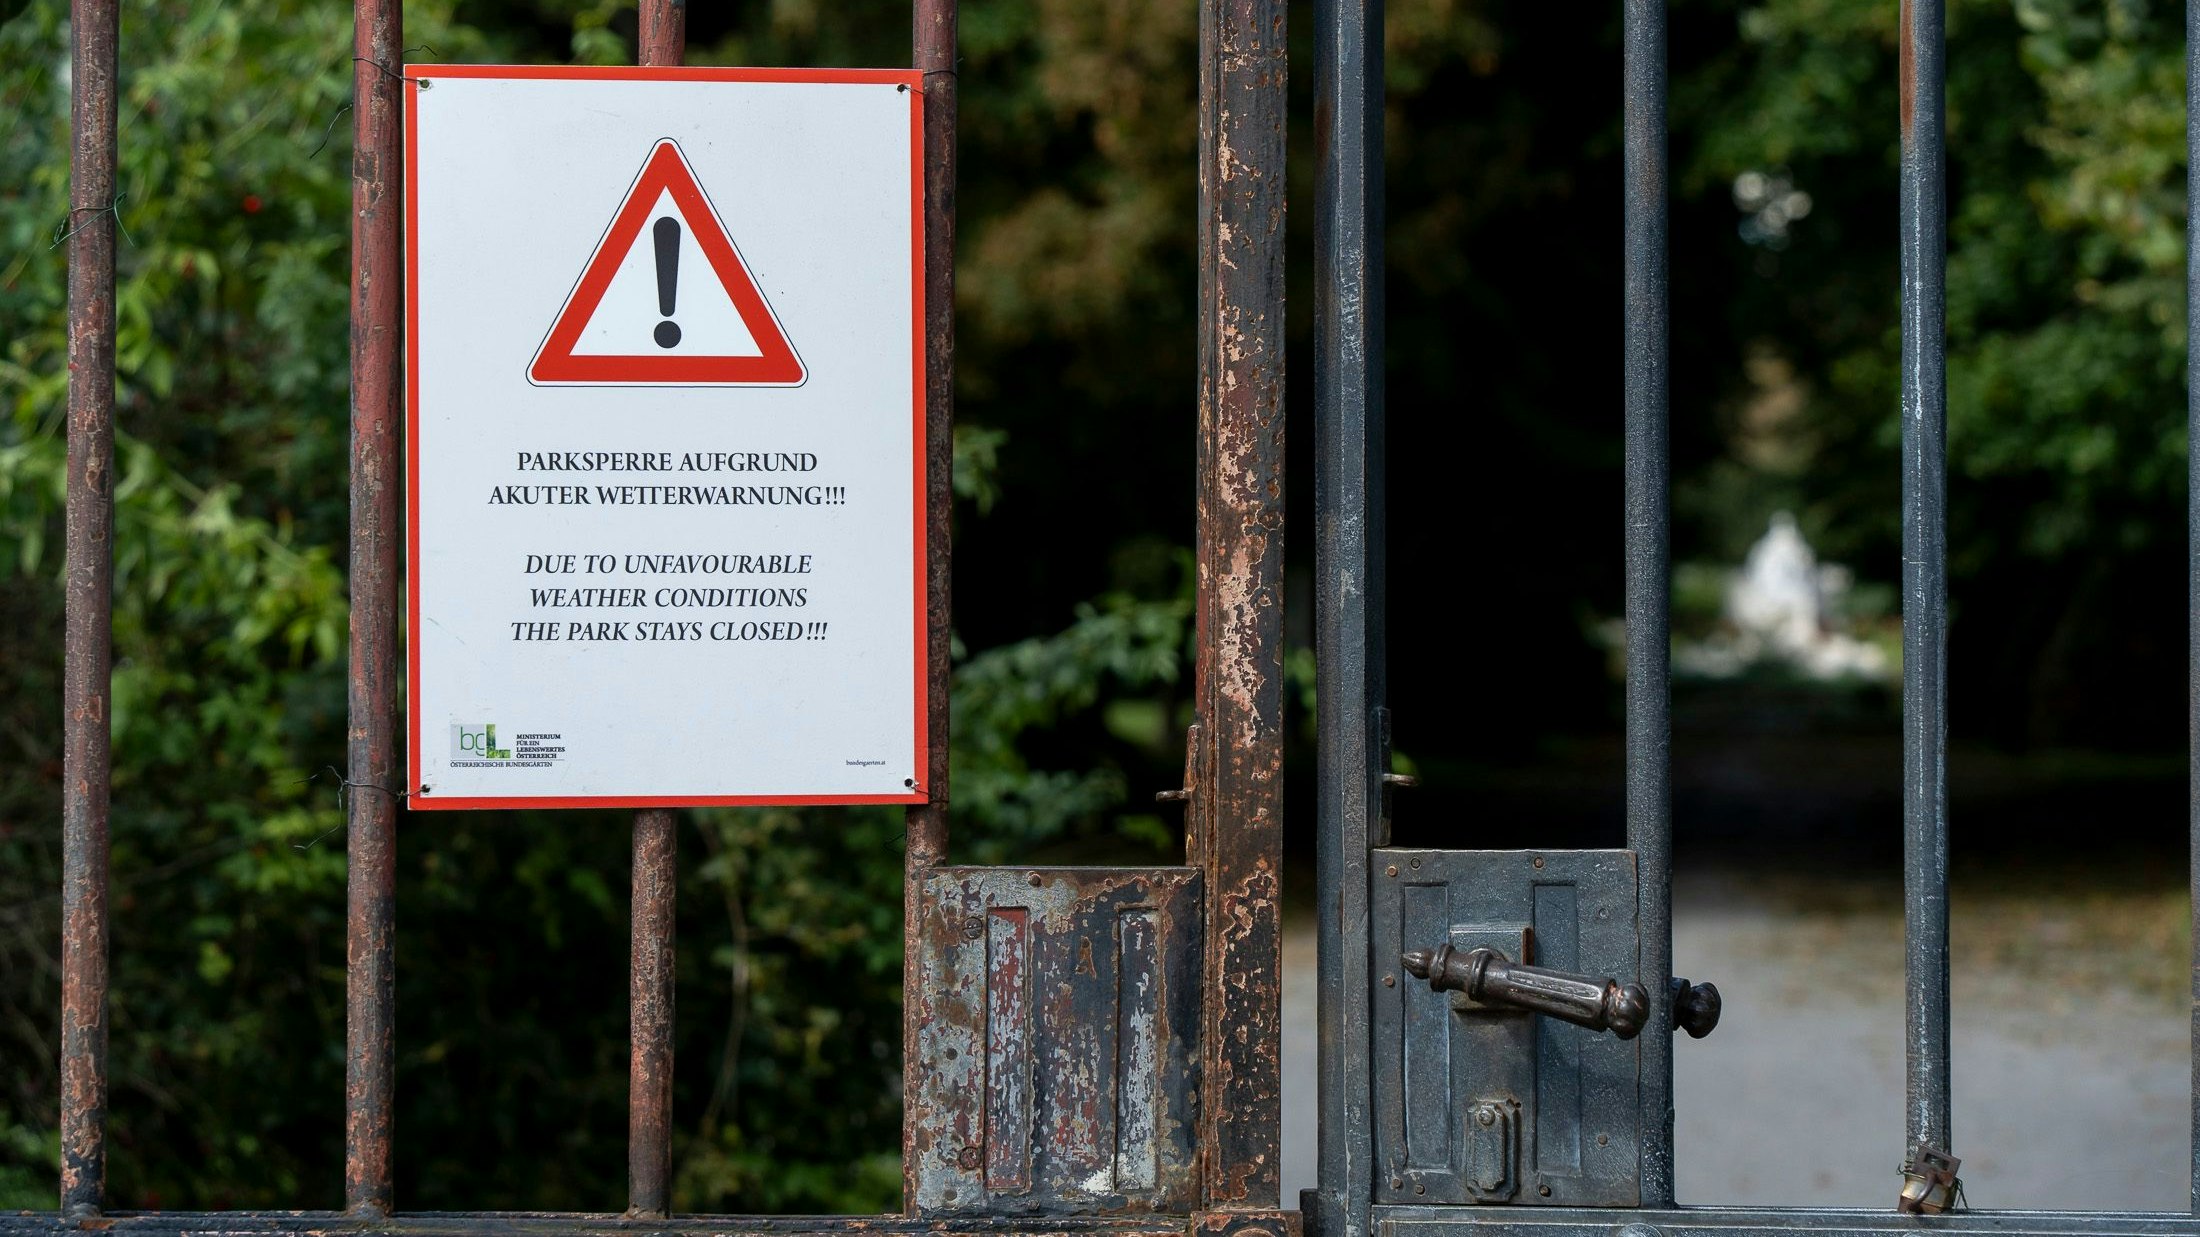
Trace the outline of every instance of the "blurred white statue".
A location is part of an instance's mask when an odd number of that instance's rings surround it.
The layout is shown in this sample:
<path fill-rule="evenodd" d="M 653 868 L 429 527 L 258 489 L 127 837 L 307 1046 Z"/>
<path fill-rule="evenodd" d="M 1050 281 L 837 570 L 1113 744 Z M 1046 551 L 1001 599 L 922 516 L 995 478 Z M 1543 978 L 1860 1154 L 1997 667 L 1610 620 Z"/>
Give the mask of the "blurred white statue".
<path fill-rule="evenodd" d="M 1816 557 L 1791 513 L 1784 511 L 1774 514 L 1769 529 L 1748 551 L 1742 567 L 1729 586 L 1726 599 L 1726 615 L 1745 633 L 1753 635 L 1771 650 L 1791 658 L 1802 656 L 1825 636 L 1825 602 Z"/>
<path fill-rule="evenodd" d="M 1732 677 L 1751 665 L 1771 661 L 1783 662 L 1809 677 L 1826 680 L 1848 677 L 1884 679 L 1891 670 L 1883 649 L 1840 630 L 1832 618 L 1851 583 L 1850 572 L 1835 564 L 1820 564 L 1792 514 L 1784 511 L 1774 514 L 1767 531 L 1747 552 L 1743 565 L 1728 582 L 1724 611 L 1733 633 L 1677 651 L 1676 667 L 1714 677 Z"/>

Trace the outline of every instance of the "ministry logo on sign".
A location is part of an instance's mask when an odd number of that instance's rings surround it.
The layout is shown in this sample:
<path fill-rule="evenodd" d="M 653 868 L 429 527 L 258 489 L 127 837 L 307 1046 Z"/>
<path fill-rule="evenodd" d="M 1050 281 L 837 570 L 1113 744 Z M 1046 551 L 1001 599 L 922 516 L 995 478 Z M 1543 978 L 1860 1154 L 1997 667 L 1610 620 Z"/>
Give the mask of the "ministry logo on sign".
<path fill-rule="evenodd" d="M 450 729 L 451 739 L 450 759 L 453 763 L 500 762 L 511 760 L 513 754 L 510 749 L 497 747 L 496 726 L 492 723 L 469 724 L 452 722 Z"/>
<path fill-rule="evenodd" d="M 565 752 L 562 733 L 536 732 L 515 734 L 501 741 L 494 723 L 451 723 L 448 767 L 480 769 L 535 769 L 552 767 L 562 759 Z"/>

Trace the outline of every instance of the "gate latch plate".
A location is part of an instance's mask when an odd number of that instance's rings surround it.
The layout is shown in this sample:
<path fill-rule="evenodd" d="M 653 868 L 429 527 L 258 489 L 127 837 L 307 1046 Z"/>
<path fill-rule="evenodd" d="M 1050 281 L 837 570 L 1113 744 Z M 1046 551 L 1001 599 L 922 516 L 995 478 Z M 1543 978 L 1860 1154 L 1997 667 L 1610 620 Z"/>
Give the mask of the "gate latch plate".
<path fill-rule="evenodd" d="M 1374 852 L 1371 915 L 1373 1074 L 1376 1110 L 1377 1202 L 1419 1205 L 1485 1203 L 1612 1207 L 1639 1205 L 1639 1044 L 1517 1008 L 1467 1000 L 1408 979 L 1399 963 L 1404 953 L 1447 942 L 1455 951 L 1483 948 L 1545 968 L 1636 981 L 1639 962 L 1636 859 L 1630 851 L 1462 851 L 1383 848 Z"/>

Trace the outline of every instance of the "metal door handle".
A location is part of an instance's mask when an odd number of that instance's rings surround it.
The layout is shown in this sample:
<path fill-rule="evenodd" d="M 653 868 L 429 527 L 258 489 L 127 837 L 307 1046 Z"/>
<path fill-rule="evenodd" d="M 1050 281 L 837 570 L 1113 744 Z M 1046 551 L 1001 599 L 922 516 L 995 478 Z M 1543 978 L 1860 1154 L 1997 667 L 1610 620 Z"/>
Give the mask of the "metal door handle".
<path fill-rule="evenodd" d="M 1576 975 L 1513 962 L 1488 947 L 1460 950 L 1445 942 L 1433 950 L 1409 951 L 1403 955 L 1403 965 L 1413 976 L 1426 979 L 1434 990 L 1459 992 L 1476 1001 L 1531 1010 L 1596 1031 L 1609 1031 L 1621 1040 L 1633 1038 L 1642 1031 L 1650 1009 L 1647 993 L 1640 984 L 1620 984 L 1616 980 Z"/>

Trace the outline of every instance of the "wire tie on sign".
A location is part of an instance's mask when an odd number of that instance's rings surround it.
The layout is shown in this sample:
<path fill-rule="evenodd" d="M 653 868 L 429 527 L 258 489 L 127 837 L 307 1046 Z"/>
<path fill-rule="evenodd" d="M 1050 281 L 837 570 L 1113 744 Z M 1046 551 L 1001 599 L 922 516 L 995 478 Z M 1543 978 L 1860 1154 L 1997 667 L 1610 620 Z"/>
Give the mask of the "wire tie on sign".
<path fill-rule="evenodd" d="M 367 64 L 377 69 L 392 79 L 401 83 L 405 80 L 402 74 L 393 70 L 387 65 L 373 58 L 355 55 L 351 58 L 354 62 Z M 432 56 L 439 55 L 432 46 L 423 44 L 404 47 L 397 53 L 400 58 L 413 51 L 426 51 Z"/>
<path fill-rule="evenodd" d="M 57 235 L 48 250 L 56 248 L 89 226 L 101 214 L 111 215 L 124 239 L 134 247 L 134 242 L 123 223 L 119 214 L 119 204 L 126 196 L 127 190 L 119 192 L 106 206 L 88 206 L 71 208 L 67 218 L 56 230 Z M 79 223 L 75 222 L 77 214 L 91 211 L 93 218 Z"/>
<path fill-rule="evenodd" d="M 333 135 L 333 131 L 337 121 L 354 106 L 351 101 L 345 101 L 336 110 L 328 123 L 321 140 L 308 155 L 308 159 L 314 158 L 328 145 Z"/>
<path fill-rule="evenodd" d="M 294 784 L 303 785 L 321 780 L 323 771 L 339 783 L 339 814 L 345 819 L 304 844 L 293 844 L 294 848 L 302 853 L 345 827 L 348 820 L 348 793 L 355 789 L 376 791 L 388 795 L 401 802 L 408 797 L 407 792 L 391 789 L 374 783 L 351 780 L 331 764 Z"/>
<path fill-rule="evenodd" d="M 330 142 L 336 122 L 353 107 L 353 103 L 347 100 L 340 105 L 332 115 L 321 140 L 307 156 L 310 159 L 318 155 Z M 395 80 L 404 81 L 402 75 L 391 71 L 387 66 L 370 58 L 354 56 L 354 62 L 370 64 Z M 432 55 L 438 55 L 432 45 L 412 45 L 399 51 L 401 57 L 413 51 L 425 51 Z"/>
<path fill-rule="evenodd" d="M 393 80 L 401 83 L 405 80 L 402 74 L 394 71 L 380 62 L 369 57 L 355 56 L 351 58 L 355 63 L 366 64 L 376 69 Z"/>

